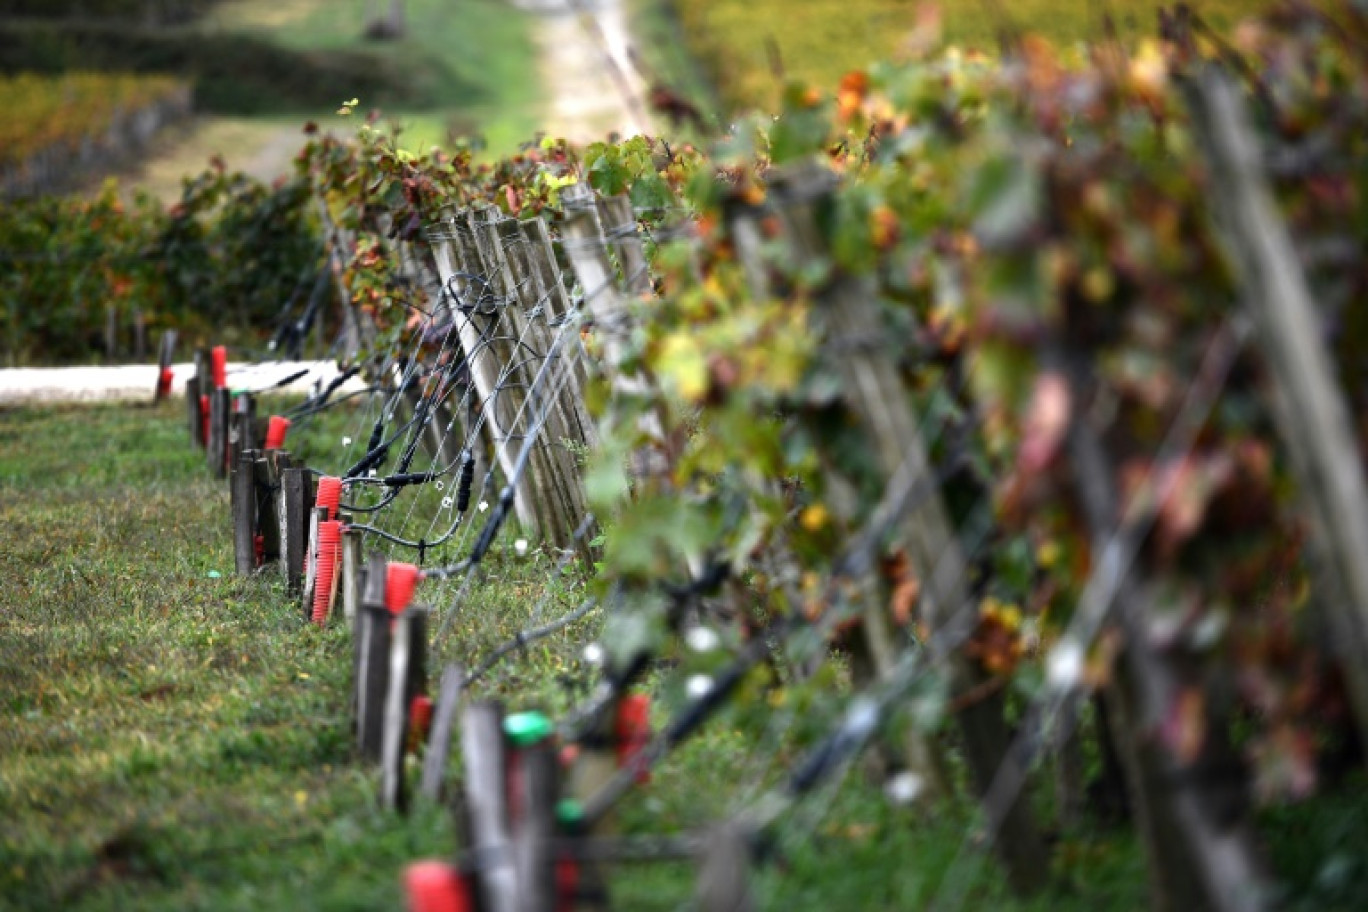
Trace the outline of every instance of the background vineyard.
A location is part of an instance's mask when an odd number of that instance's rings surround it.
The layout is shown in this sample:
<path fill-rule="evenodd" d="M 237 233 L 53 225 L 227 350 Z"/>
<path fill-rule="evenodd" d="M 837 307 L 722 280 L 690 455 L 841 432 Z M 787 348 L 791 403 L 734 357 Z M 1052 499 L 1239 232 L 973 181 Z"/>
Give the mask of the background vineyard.
<path fill-rule="evenodd" d="M 713 148 L 646 137 L 576 147 L 548 138 L 492 164 L 461 148 L 416 156 L 370 125 L 352 139 L 314 135 L 301 154 L 295 211 L 317 210 L 327 244 L 296 285 L 341 289 L 316 331 L 365 378 L 365 393 L 329 409 L 322 392 L 294 410 L 297 456 L 327 476 L 347 476 L 368 546 L 430 569 L 418 593 L 435 607 L 431 661 L 475 663 L 511 642 L 502 664 L 466 692 L 573 720 L 587 704 L 650 692 L 662 741 L 652 786 L 574 794 L 582 808 L 613 809 L 628 837 L 746 832 L 738 857 L 769 866 L 755 881 L 767 905 L 1134 908 L 1143 889 L 1155 909 L 1355 908 L 1368 868 L 1362 849 L 1364 692 L 1356 601 L 1336 594 L 1334 570 L 1309 559 L 1332 525 L 1304 462 L 1316 436 L 1290 433 L 1285 368 L 1258 311 L 1263 289 L 1240 245 L 1250 220 L 1231 219 L 1230 181 L 1253 172 L 1272 189 L 1270 216 L 1296 238 L 1286 262 L 1318 302 L 1300 326 L 1319 341 L 1352 415 L 1362 411 L 1361 326 L 1353 304 L 1364 286 L 1362 168 L 1368 121 L 1368 14 L 1347 3 L 1331 19 L 1291 6 L 1226 43 L 1190 16 L 1166 16 L 1160 42 L 1103 42 L 1076 56 L 1029 37 L 1007 45 L 1004 58 L 934 54 L 934 27 L 923 20 L 913 60 L 847 72 L 833 88 L 786 84 L 776 116 L 741 117 Z M 524 481 L 540 492 L 580 491 L 600 523 L 528 543 L 510 518 L 548 505 L 524 498 Z M 613 877 L 615 894 L 633 907 L 682 903 L 691 871 L 655 866 Z M 1268 153 L 1230 165 L 1212 129 L 1231 90 Z M 314 645 L 343 706 L 347 635 L 334 627 L 307 641 L 294 605 L 283 635 Z M 592 426 L 568 443 L 545 428 L 578 369 Z M 518 633 L 574 606 L 584 594 L 598 607 L 543 646 Z M 412 849 L 453 853 L 484 878 L 470 844 L 442 845 L 420 806 Z M 19 850 L 16 865 L 62 890 L 56 853 Z M 537 230 L 553 232 L 546 279 L 519 258 Z M 177 832 L 173 824 L 132 841 L 135 860 L 157 859 Z M 467 463 L 479 467 L 474 497 L 462 508 L 446 488 Z M 518 431 L 493 418 L 501 396 L 522 402 L 531 418 Z M 555 450 L 583 460 L 582 474 L 537 475 Z M 286 595 L 254 572 L 249 547 L 239 565 L 266 604 Z M 430 542 L 456 511 L 470 511 L 452 544 Z M 329 768 L 349 734 L 342 719 L 329 727 Z M 493 354 L 494 389 L 480 389 L 481 360 Z M 1347 450 L 1364 448 L 1362 423 L 1349 421 Z M 305 300 L 292 296 L 279 322 L 293 321 Z M 56 791 L 26 768 L 28 789 Z"/>

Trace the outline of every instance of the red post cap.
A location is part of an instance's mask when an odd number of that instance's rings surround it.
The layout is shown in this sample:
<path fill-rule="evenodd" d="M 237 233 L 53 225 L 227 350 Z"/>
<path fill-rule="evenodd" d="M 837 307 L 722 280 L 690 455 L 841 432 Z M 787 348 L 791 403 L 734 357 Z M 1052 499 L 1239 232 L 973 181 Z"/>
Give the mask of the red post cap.
<path fill-rule="evenodd" d="M 413 697 L 410 704 L 410 750 L 415 752 L 418 746 L 426 742 L 431 726 L 433 711 L 433 700 L 425 694 L 418 694 Z"/>
<path fill-rule="evenodd" d="M 265 449 L 279 449 L 283 447 L 287 432 L 291 426 L 291 422 L 288 418 L 274 415 L 269 418 L 265 442 Z"/>
<path fill-rule="evenodd" d="M 621 699 L 618 704 L 616 718 L 617 758 L 620 767 L 627 765 L 644 750 L 650 740 L 651 732 L 649 721 L 650 697 L 642 694 L 629 694 Z M 636 782 L 643 784 L 650 781 L 650 771 L 643 769 L 636 774 Z"/>
<path fill-rule="evenodd" d="M 336 518 L 341 495 L 341 479 L 333 476 L 324 476 L 318 480 L 315 507 L 327 507 L 329 519 Z"/>
<path fill-rule="evenodd" d="M 410 864 L 405 871 L 404 880 L 409 912 L 471 912 L 475 907 L 469 882 L 457 869 L 443 861 L 431 860 Z"/>
<path fill-rule="evenodd" d="M 227 351 L 225 346 L 215 346 L 211 351 L 211 375 L 214 388 L 219 389 L 226 388 L 226 375 Z"/>
<path fill-rule="evenodd" d="M 391 562 L 388 566 L 386 584 L 386 605 L 392 614 L 397 615 L 404 611 L 411 603 L 414 589 L 421 578 L 421 572 L 414 564 Z"/>

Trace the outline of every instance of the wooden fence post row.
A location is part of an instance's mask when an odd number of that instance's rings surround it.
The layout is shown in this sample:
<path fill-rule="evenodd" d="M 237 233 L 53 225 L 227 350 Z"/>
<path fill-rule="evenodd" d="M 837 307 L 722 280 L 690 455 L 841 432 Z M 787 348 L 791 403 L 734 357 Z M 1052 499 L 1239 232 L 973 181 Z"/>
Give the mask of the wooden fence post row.
<path fill-rule="evenodd" d="M 502 218 L 497 209 L 449 212 L 427 231 L 444 294 L 442 312 L 455 322 L 457 338 L 468 364 L 478 410 L 484 419 L 485 464 L 498 465 L 506 482 L 513 477 L 518 456 L 529 436 L 536 435 L 528 463 L 514 484 L 514 511 L 523 530 L 562 548 L 577 547 L 587 558 L 588 548 L 575 534 L 587 509 L 575 450 L 594 438 L 592 427 L 582 401 L 583 368 L 578 359 L 578 337 L 555 339 L 575 332 L 574 328 L 556 326 L 570 314 L 570 305 L 544 223 Z"/>

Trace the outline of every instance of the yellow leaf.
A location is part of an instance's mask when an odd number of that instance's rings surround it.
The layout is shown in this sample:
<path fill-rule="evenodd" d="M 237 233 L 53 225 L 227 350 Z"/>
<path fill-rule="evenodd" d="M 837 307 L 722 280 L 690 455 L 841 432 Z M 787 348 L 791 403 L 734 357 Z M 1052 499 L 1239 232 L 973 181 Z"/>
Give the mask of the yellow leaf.
<path fill-rule="evenodd" d="M 707 364 L 697 343 L 691 336 L 684 333 L 676 333 L 666 337 L 661 344 L 655 367 L 662 377 L 683 398 L 690 401 L 698 401 L 707 393 L 709 384 Z"/>

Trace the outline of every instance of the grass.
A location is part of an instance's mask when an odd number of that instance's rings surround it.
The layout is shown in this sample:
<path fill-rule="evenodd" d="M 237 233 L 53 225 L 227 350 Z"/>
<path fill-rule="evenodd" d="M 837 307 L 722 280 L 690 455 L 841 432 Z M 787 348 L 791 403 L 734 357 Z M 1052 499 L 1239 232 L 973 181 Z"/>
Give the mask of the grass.
<path fill-rule="evenodd" d="M 233 0 L 217 6 L 205 24 L 208 29 L 250 34 L 302 53 L 365 52 L 400 74 L 411 102 L 401 101 L 385 112 L 409 126 L 412 145 L 429 145 L 446 140 L 448 132 L 483 132 L 492 150 L 509 151 L 534 134 L 541 116 L 541 88 L 529 31 L 529 17 L 499 0 L 465 0 L 457 5 L 441 0 L 410 0 L 406 3 L 408 34 L 402 41 L 368 42 L 363 36 L 365 0 Z M 355 95 L 350 87 L 339 83 L 335 92 L 338 103 Z M 375 100 L 362 97 L 363 109 Z"/>
<path fill-rule="evenodd" d="M 780 88 L 769 47 L 776 48 L 783 75 L 833 90 L 843 73 L 898 55 L 916 24 L 920 4 L 901 0 L 805 0 L 799 4 L 782 0 L 642 0 L 650 4 L 669 4 L 683 27 L 685 42 L 719 89 L 724 105 L 731 109 L 773 106 Z M 1007 4 L 996 0 L 940 4 L 945 42 L 965 47 L 995 50 L 1002 32 L 1020 30 L 1041 34 L 1059 44 L 1069 44 L 1101 35 L 1103 16 L 1109 14 L 1122 38 L 1130 39 L 1157 34 L 1156 0 L 1015 0 Z M 1264 0 L 1195 0 L 1190 5 L 1212 25 L 1222 30 L 1267 4 Z"/>
<path fill-rule="evenodd" d="M 187 446 L 181 405 L 167 405 L 0 409 L 0 680 L 0 907 L 7 909 L 375 909 L 400 907 L 399 874 L 415 858 L 450 856 L 458 849 L 447 810 L 422 806 L 406 819 L 376 808 L 377 775 L 354 760 L 346 709 L 351 646 L 341 624 L 320 632 L 305 624 L 275 576 L 233 578 L 226 486 L 207 478 L 201 454 Z M 843 779 L 800 803 L 776 827 L 754 884 L 761 909 L 918 907 L 962 889 L 962 908 L 1017 912 L 1131 910 L 1144 906 L 1144 869 L 1135 843 L 1125 832 L 1096 827 L 1056 834 L 1053 887 L 1030 904 L 1008 898 L 984 848 L 973 810 L 961 802 L 927 812 L 892 807 L 859 763 Z M 792 729 L 774 730 L 762 715 L 762 739 L 743 709 L 729 709 L 658 768 L 651 786 L 632 793 L 619 812 L 620 831 L 643 834 L 703 830 L 754 801 L 801 756 Z M 1265 813 L 1262 824 L 1293 909 L 1353 910 L 1368 874 L 1368 786 L 1359 778 L 1311 803 Z M 575 572 L 550 579 L 552 559 L 536 550 L 519 559 L 505 541 L 496 546 L 480 582 L 457 604 L 457 583 L 423 584 L 419 597 L 457 615 L 430 668 L 452 659 L 472 663 L 534 620 L 549 620 L 582 600 L 586 582 Z M 556 717 L 581 700 L 593 677 L 580 652 L 602 618 L 595 615 L 508 658 L 475 689 L 513 709 L 541 708 Z M 675 910 L 692 895 L 695 873 L 691 864 L 657 862 L 612 870 L 614 907 L 637 910 Z M 367 416 L 340 410 L 291 431 L 291 447 L 314 466 L 338 464 L 342 436 L 360 437 Z M 657 723 L 666 718 L 680 677 L 661 670 L 654 678 Z"/>

